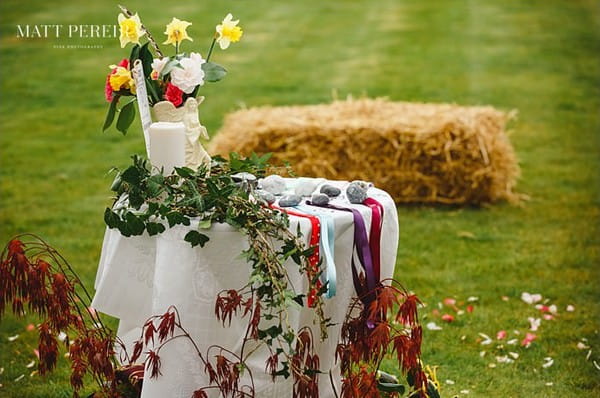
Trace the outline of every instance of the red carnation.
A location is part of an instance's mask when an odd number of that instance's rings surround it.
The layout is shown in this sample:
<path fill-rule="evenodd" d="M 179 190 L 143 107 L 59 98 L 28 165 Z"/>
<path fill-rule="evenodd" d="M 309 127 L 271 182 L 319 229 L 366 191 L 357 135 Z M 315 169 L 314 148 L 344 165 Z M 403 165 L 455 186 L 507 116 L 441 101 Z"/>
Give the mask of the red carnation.
<path fill-rule="evenodd" d="M 169 82 L 167 85 L 166 92 L 165 90 L 164 98 L 172 103 L 176 107 L 180 106 L 182 104 L 183 100 L 182 95 L 183 97 L 183 91 L 176 86 Z"/>
<path fill-rule="evenodd" d="M 116 72 L 116 68 L 114 68 L 107 76 L 106 80 L 105 89 L 105 97 L 108 102 L 111 102 L 113 98 L 113 92 L 112 88 L 110 84 L 110 76 Z M 120 66 L 126 68 L 130 67 L 129 66 L 129 62 L 128 59 L 122 59 L 122 61 L 116 66 Z"/>

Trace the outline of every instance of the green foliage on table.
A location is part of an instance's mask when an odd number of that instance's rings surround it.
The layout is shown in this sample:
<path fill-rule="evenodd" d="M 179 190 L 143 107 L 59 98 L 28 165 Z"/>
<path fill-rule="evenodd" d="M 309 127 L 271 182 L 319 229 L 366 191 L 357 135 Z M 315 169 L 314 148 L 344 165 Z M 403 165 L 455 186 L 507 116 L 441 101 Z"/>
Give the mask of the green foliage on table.
<path fill-rule="evenodd" d="M 186 233 L 184 240 L 192 246 L 203 247 L 209 243 L 209 236 L 205 233 L 212 223 L 227 223 L 247 236 L 249 248 L 241 253 L 252 269 L 247 287 L 261 304 L 261 317 L 269 322 L 270 327 L 258 330 L 258 338 L 270 346 L 277 343 L 278 347 L 285 345 L 291 353 L 298 334 L 287 322 L 287 311 L 292 308 L 299 308 L 305 304 L 306 292 L 298 292 L 289 284 L 288 272 L 283 264 L 290 258 L 304 275 L 309 271 L 308 258 L 314 249 L 305 247 L 299 231 L 295 234 L 289 231 L 289 220 L 286 213 L 272 209 L 265 204 L 251 197 L 248 186 L 235 181 L 231 175 L 243 172 L 262 178 L 267 170 L 270 154 L 259 156 L 254 154 L 246 159 L 232 152 L 229 160 L 214 156 L 210 169 L 202 167 L 196 171 L 186 167 L 176 168 L 173 174 L 165 176 L 144 158 L 134 155 L 132 165 L 117 173 L 111 188 L 116 193 L 114 206 L 105 208 L 104 219 L 109 228 L 116 228 L 126 237 L 146 234 L 153 236 L 180 225 L 187 226 L 198 224 Z M 327 335 L 328 320 L 324 318 L 321 295 L 327 287 L 323 285 L 318 291 L 315 308 L 322 337 Z M 311 278 L 309 285 L 314 288 L 319 277 L 318 273 Z"/>

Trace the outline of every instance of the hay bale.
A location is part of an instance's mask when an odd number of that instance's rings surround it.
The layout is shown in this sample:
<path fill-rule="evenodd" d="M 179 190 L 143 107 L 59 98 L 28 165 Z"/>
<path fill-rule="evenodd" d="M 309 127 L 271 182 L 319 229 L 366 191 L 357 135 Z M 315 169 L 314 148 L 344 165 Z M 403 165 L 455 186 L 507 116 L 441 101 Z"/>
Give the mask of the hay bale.
<path fill-rule="evenodd" d="M 505 126 L 511 115 L 489 107 L 470 107 L 446 104 L 429 104 L 390 102 L 384 99 L 362 99 L 356 100 L 336 101 L 330 104 L 305 106 L 261 107 L 236 111 L 226 116 L 223 127 L 210 144 L 211 153 L 225 155 L 232 151 L 244 154 L 273 152 L 273 162 L 289 161 L 297 175 L 344 180 L 367 180 L 390 193 L 397 203 L 483 204 L 500 200 L 517 201 L 520 196 L 512 191 L 520 172 L 513 149 L 505 133 Z"/>

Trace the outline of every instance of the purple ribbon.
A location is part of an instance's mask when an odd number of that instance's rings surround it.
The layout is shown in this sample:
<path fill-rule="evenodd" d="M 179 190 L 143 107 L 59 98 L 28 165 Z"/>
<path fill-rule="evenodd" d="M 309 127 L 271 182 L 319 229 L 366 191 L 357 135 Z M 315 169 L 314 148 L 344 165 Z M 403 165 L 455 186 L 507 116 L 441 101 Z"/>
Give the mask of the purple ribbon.
<path fill-rule="evenodd" d="M 373 293 L 379 282 L 375 275 L 371 251 L 367 234 L 365 223 L 360 211 L 355 209 L 342 207 L 329 204 L 325 205 L 317 205 L 307 200 L 308 205 L 319 207 L 323 207 L 341 211 L 352 212 L 354 221 L 354 233 L 353 252 L 356 250 L 360 264 L 365 271 L 366 281 L 366 286 L 362 285 L 357 271 L 353 253 L 352 255 L 352 273 L 354 286 L 357 293 L 361 299 L 365 304 L 369 304 L 374 298 Z"/>

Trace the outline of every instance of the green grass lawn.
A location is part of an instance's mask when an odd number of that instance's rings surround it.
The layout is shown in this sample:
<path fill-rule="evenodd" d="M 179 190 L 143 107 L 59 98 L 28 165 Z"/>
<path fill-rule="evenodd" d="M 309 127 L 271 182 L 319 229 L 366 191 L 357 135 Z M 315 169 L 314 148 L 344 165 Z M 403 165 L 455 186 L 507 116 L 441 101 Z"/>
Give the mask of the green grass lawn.
<path fill-rule="evenodd" d="M 213 56 L 231 72 L 223 82 L 203 88 L 202 119 L 214 135 L 226 113 L 245 105 L 311 104 L 330 101 L 334 89 L 341 98 L 347 95 L 387 96 L 393 100 L 456 103 L 468 105 L 489 104 L 504 110 L 519 109 L 519 118 L 510 125 L 523 176 L 517 189 L 533 198 L 521 207 L 501 204 L 486 208 L 399 207 L 400 245 L 395 275 L 426 303 L 424 324 L 433 321 L 444 329 L 424 332 L 424 360 L 437 368 L 444 397 L 600 397 L 600 372 L 592 362 L 600 363 L 600 63 L 600 6 L 595 1 L 454 1 L 442 0 L 248 1 L 161 2 L 127 1 L 159 40 L 172 15 L 194 22 L 188 31 L 195 40 L 183 48 L 206 53 L 213 27 L 228 11 L 240 18 L 245 33 L 241 42 Z M 118 8 L 107 2 L 28 1 L 5 0 L 0 3 L 0 177 L 0 242 L 19 232 L 36 232 L 58 248 L 74 265 L 88 286 L 92 287 L 104 230 L 102 214 L 109 201 L 111 177 L 106 172 L 113 166 L 126 166 L 131 154 L 145 151 L 138 123 L 125 138 L 116 132 L 100 133 L 107 105 L 102 95 L 107 67 L 127 55 L 116 39 L 16 39 L 16 24 L 115 24 Z M 16 320 L 9 315 L 0 325 L 0 397 L 69 397 L 67 361 L 50 377 L 29 376 L 35 339 L 24 327 L 33 320 Z M 479 332 L 495 337 L 499 329 L 520 340 L 528 328 L 527 317 L 541 315 L 518 298 L 523 292 L 540 293 L 559 309 L 555 321 L 543 321 L 531 348 L 505 345 L 505 349 L 520 354 L 515 363 L 498 363 L 495 357 L 504 354 L 495 344 L 481 346 Z M 434 311 L 455 313 L 437 304 L 449 296 L 463 303 L 471 296 L 477 297 L 472 314 L 456 315 L 456 322 L 445 324 Z M 54 48 L 55 44 L 99 44 L 101 49 Z M 555 364 L 544 369 L 545 357 L 552 357 Z M 577 349 L 582 338 L 592 351 Z M 21 337 L 10 343 L 8 337 L 17 334 Z M 572 313 L 564 310 L 569 304 L 576 308 Z"/>

